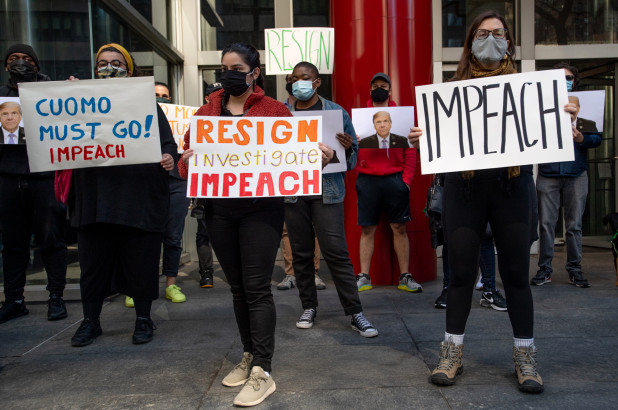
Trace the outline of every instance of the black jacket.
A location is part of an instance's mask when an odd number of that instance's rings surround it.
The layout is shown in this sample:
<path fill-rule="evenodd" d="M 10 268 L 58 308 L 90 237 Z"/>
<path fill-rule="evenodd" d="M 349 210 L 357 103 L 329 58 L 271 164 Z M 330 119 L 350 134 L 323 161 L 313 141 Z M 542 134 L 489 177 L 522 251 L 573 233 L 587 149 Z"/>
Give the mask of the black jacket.
<path fill-rule="evenodd" d="M 100 223 L 116 224 L 136 228 L 150 232 L 164 232 L 169 204 L 169 174 L 157 163 L 147 164 L 99 167 L 77 169 L 73 170 L 72 194 L 69 200 L 71 211 L 71 222 L 73 226 L 82 227 L 89 224 Z M 177 146 L 165 115 L 157 103 L 158 121 L 162 153 L 169 153 L 177 162 Z"/>

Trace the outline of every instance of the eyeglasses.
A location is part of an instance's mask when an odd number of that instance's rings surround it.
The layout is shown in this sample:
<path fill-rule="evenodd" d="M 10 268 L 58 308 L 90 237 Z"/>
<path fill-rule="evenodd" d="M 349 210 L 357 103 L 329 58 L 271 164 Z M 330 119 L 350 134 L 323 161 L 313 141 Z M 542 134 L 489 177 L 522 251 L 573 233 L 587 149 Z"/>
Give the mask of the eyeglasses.
<path fill-rule="evenodd" d="M 101 60 L 97 61 L 97 68 L 104 68 L 110 65 L 115 69 L 122 68 L 126 67 L 126 64 L 118 60 L 107 61 L 105 60 Z"/>
<path fill-rule="evenodd" d="M 572 75 L 565 75 L 565 79 L 568 81 L 572 81 L 574 80 L 574 76 Z"/>
<path fill-rule="evenodd" d="M 507 29 L 503 28 L 498 28 L 493 30 L 479 29 L 475 30 L 474 33 L 475 39 L 486 39 L 488 36 L 490 32 L 494 38 L 502 39 L 506 38 Z"/>

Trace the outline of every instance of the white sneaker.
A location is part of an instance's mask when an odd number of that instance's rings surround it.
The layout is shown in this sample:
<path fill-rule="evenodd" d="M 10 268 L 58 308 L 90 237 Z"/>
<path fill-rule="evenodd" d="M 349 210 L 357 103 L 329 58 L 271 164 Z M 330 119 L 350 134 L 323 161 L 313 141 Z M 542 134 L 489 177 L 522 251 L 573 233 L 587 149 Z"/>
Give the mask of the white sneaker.
<path fill-rule="evenodd" d="M 277 289 L 280 290 L 288 290 L 292 288 L 296 287 L 296 281 L 295 276 L 291 275 L 286 275 L 284 279 L 277 285 Z"/>
<path fill-rule="evenodd" d="M 237 406 L 255 406 L 263 401 L 276 390 L 276 385 L 272 377 L 266 375 L 261 366 L 254 366 L 247 381 L 242 389 L 232 403 Z"/>
<path fill-rule="evenodd" d="M 360 292 L 372 289 L 372 287 L 371 280 L 369 275 L 364 273 L 359 273 L 356 277 L 357 286 L 358 292 Z"/>
<path fill-rule="evenodd" d="M 315 283 L 317 290 L 321 290 L 326 289 L 326 285 L 323 280 L 319 277 L 317 273 L 315 275 Z"/>

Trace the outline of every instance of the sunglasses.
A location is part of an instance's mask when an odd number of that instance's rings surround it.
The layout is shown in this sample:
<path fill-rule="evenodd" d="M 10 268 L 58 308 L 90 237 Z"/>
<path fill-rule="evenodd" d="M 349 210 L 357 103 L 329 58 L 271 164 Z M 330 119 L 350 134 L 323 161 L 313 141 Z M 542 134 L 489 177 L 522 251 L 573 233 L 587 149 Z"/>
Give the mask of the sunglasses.
<path fill-rule="evenodd" d="M 572 81 L 574 80 L 574 76 L 572 75 L 565 75 L 565 79 L 568 81 Z"/>

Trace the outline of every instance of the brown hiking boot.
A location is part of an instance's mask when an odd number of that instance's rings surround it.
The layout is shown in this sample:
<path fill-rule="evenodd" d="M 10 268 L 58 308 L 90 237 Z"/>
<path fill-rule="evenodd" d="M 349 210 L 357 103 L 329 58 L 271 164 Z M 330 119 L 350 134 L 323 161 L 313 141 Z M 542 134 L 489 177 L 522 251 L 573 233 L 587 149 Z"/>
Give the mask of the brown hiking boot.
<path fill-rule="evenodd" d="M 520 391 L 530 393 L 541 393 L 544 389 L 542 378 L 537 372 L 536 367 L 536 348 L 533 344 L 528 347 L 513 347 L 513 359 L 518 380 L 518 387 Z"/>
<path fill-rule="evenodd" d="M 431 383 L 438 385 L 451 385 L 455 384 L 455 377 L 463 372 L 462 356 L 463 348 L 463 344 L 456 346 L 454 342 L 451 340 L 441 342 L 440 347 L 439 363 L 433 371 L 431 375 Z"/>

